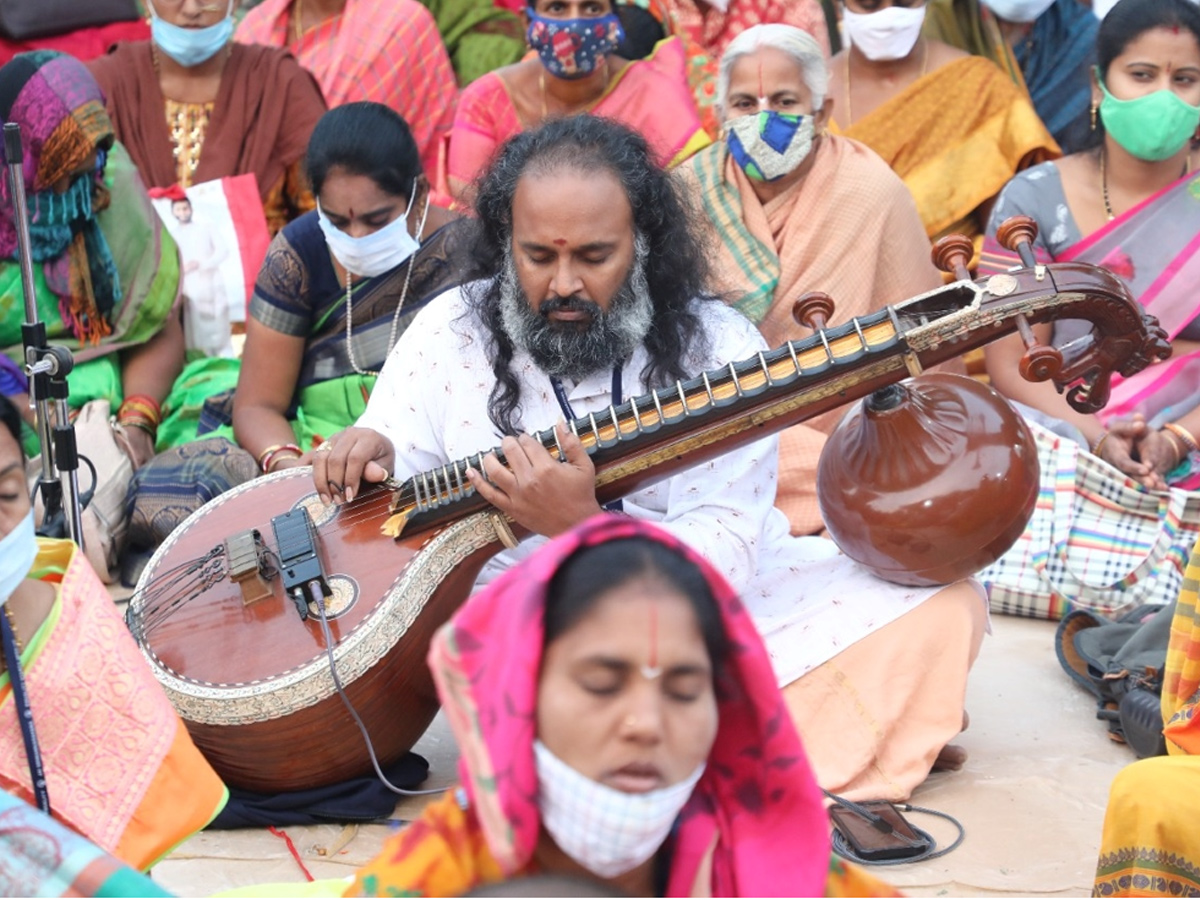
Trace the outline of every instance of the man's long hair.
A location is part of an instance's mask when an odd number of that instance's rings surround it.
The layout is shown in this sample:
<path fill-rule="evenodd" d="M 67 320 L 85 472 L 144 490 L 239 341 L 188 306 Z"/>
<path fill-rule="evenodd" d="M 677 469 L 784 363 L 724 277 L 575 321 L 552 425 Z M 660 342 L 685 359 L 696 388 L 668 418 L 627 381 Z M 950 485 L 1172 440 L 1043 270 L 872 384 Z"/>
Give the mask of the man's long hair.
<path fill-rule="evenodd" d="M 510 366 L 515 348 L 501 321 L 500 282 L 506 251 L 512 252 L 512 205 L 518 182 L 523 175 L 543 175 L 566 170 L 589 174 L 606 171 L 617 178 L 632 209 L 634 231 L 649 243 L 645 274 L 654 306 L 654 319 L 644 343 L 651 359 L 642 373 L 643 381 L 655 388 L 696 374 L 685 370 L 687 354 L 702 352 L 703 329 L 691 301 L 707 297 L 708 263 L 695 233 L 692 216 L 669 176 L 654 161 L 646 141 L 636 133 L 610 120 L 584 115 L 550 121 L 539 129 L 519 134 L 506 143 L 479 186 L 476 203 L 478 223 L 475 259 L 490 278 L 486 287 L 469 295 L 471 304 L 489 336 L 489 355 L 496 381 L 489 398 L 489 417 L 502 434 L 517 434 L 521 387 Z"/>

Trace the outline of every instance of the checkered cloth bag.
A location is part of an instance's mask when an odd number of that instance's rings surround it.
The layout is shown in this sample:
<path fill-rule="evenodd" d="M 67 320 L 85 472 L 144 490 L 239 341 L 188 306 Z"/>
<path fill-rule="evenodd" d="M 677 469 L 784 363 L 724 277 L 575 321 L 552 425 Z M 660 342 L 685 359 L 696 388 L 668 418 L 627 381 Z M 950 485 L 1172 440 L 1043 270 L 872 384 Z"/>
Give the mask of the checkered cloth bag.
<path fill-rule="evenodd" d="M 1200 532 L 1200 493 L 1175 489 L 1153 493 L 1072 442 L 1030 422 L 1039 450 L 1041 486 L 1035 510 L 1023 534 L 1007 553 L 977 576 L 988 589 L 992 612 L 1057 620 L 1078 607 L 1112 618 L 1142 604 L 1172 604 L 1180 589 L 1190 550 Z"/>

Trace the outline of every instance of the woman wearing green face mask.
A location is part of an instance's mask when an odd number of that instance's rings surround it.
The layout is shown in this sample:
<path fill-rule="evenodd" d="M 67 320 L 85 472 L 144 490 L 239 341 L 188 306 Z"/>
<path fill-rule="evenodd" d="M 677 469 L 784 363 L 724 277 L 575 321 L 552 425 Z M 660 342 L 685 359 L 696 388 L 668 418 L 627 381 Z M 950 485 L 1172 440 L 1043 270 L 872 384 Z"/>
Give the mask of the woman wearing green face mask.
<path fill-rule="evenodd" d="M 1078 260 L 1103 265 L 1125 280 L 1134 295 L 1165 325 L 1174 346 L 1172 359 L 1132 379 L 1116 382 L 1108 406 L 1095 416 L 1075 413 L 1049 383 L 1025 383 L 1014 365 L 1025 349 L 1019 339 L 1006 339 L 987 347 L 988 370 L 994 385 L 1006 395 L 1075 430 L 1073 436 L 1099 456 L 1152 489 L 1173 485 L 1200 488 L 1200 460 L 1193 435 L 1200 434 L 1200 298 L 1194 288 L 1200 267 L 1200 177 L 1195 170 L 1200 157 L 1200 8 L 1188 0 L 1120 0 L 1100 26 L 1092 92 L 1094 148 L 1029 170 L 1014 178 L 1001 194 L 992 217 L 980 272 L 988 275 L 1016 263 L 1015 256 L 994 243 L 995 228 L 1010 215 L 1030 215 L 1039 223 L 1038 251 L 1054 261 Z M 1068 325 L 1042 326 L 1041 340 L 1060 345 L 1078 335 Z"/>
<path fill-rule="evenodd" d="M 1196 142 L 1200 116 L 1200 7 L 1189 0 L 1120 0 L 1100 25 L 1092 90 L 1093 149 L 1025 170 L 1006 185 L 993 210 L 979 271 L 982 276 L 999 273 L 1020 260 L 995 242 L 996 229 L 1009 216 L 1025 214 L 1040 226 L 1034 250 L 1041 260 L 1086 262 L 1110 269 L 1163 325 L 1173 343 L 1173 356 L 1128 379 L 1114 378 L 1108 405 L 1094 416 L 1075 412 L 1049 383 L 1025 382 L 1016 365 L 1026 349 L 1019 338 L 996 341 L 984 351 L 993 386 L 1019 404 L 1033 423 L 1043 462 L 1043 494 L 1054 502 L 1040 504 L 1018 545 L 996 565 L 980 574 L 996 600 L 1026 593 L 1027 576 L 1041 586 L 1040 610 L 1054 617 L 1055 594 L 1114 613 L 1133 603 L 1174 603 L 1195 531 L 1172 528 L 1166 518 L 1143 510 L 1167 509 L 1167 500 L 1144 492 L 1166 490 L 1194 491 L 1200 489 L 1200 294 L 1200 152 Z M 1169 534 L 1170 553 L 1151 580 L 1126 577 L 1139 561 L 1123 548 L 1157 540 Z M 1098 491 L 1111 500 L 1097 520 L 1064 535 L 1062 512 L 1078 508 L 1079 498 Z M 1038 339 L 1061 347 L 1084 334 L 1076 322 L 1034 327 Z M 1037 560 L 1064 558 L 1064 568 L 1043 568 Z M 1085 572 L 1090 581 L 1075 580 L 1071 572 Z M 1116 468 L 1095 464 L 1094 456 Z"/>

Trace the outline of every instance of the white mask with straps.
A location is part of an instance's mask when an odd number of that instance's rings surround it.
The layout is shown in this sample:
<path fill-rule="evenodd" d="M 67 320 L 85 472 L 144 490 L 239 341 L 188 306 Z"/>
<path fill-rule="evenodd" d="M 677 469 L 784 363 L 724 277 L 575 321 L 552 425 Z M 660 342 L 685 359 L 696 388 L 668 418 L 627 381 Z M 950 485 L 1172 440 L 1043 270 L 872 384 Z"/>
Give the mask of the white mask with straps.
<path fill-rule="evenodd" d="M 418 239 L 408 232 L 408 220 L 418 189 L 415 182 L 405 213 L 376 231 L 361 237 L 353 237 L 334 226 L 325 215 L 318 201 L 317 208 L 319 225 L 330 250 L 339 263 L 349 272 L 362 277 L 375 277 L 400 265 L 410 258 L 421 247 Z M 428 212 L 429 202 L 427 197 L 418 232 L 422 228 Z"/>
<path fill-rule="evenodd" d="M 533 743 L 538 780 L 538 803 L 542 823 L 560 849 L 591 872 L 603 878 L 611 878 L 632 870 L 652 857 L 666 840 L 677 817 L 689 799 L 704 770 L 703 762 L 686 780 L 674 785 L 645 793 L 626 793 L 591 780 L 557 758 L 540 740 Z"/>
<path fill-rule="evenodd" d="M 1014 23 L 1030 23 L 1036 20 L 1054 4 L 1055 0 L 981 0 L 995 15 L 1006 21 Z"/>
<path fill-rule="evenodd" d="M 891 6 L 871 13 L 862 14 L 843 9 L 843 22 L 847 40 L 871 61 L 888 61 L 905 58 L 912 50 L 919 39 L 927 8 L 923 5 L 916 7 Z"/>

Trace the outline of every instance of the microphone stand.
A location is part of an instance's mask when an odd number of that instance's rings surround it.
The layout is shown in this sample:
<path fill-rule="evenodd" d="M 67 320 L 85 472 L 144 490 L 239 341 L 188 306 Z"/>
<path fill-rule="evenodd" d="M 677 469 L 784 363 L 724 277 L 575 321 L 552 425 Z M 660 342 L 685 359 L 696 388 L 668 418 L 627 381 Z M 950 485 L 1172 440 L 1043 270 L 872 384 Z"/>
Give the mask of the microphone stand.
<path fill-rule="evenodd" d="M 83 550 L 83 535 L 78 477 L 78 454 L 74 428 L 69 419 L 67 376 L 73 367 L 73 357 L 68 349 L 48 346 L 45 324 L 39 320 L 34 284 L 27 204 L 23 176 L 23 152 L 19 123 L 9 122 L 2 127 L 26 315 L 22 336 L 31 395 L 36 411 L 38 434 L 41 446 L 41 470 L 35 491 L 42 495 L 44 512 L 41 533 L 52 536 L 62 535 L 64 519 L 66 535 Z"/>

